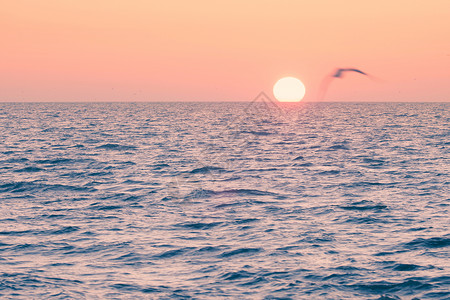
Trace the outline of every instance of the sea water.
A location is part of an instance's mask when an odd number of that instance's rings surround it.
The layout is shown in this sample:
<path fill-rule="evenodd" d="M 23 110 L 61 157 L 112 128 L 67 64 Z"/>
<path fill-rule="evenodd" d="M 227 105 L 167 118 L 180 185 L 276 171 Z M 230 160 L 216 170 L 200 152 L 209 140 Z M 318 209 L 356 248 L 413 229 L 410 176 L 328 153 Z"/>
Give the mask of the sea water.
<path fill-rule="evenodd" d="M 256 102 L 248 103 L 0 103 L 0 297 L 4 299 L 105 299 L 446 299 L 450 297 L 449 165 L 450 103 L 317 103 L 279 104 Z"/>

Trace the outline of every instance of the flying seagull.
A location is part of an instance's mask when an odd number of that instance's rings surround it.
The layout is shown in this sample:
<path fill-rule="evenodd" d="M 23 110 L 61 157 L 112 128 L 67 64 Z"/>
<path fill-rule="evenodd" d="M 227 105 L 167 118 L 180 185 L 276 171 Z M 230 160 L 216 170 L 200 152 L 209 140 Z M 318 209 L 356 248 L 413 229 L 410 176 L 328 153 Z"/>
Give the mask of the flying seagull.
<path fill-rule="evenodd" d="M 368 74 L 358 69 L 350 68 L 340 68 L 336 70 L 336 72 L 332 76 L 337 78 L 341 78 L 343 77 L 343 73 L 348 72 L 355 72 L 368 76 Z"/>
<path fill-rule="evenodd" d="M 323 100 L 324 97 L 329 86 L 329 85 L 334 78 L 343 78 L 343 75 L 347 72 L 355 72 L 369 77 L 371 78 L 373 77 L 368 74 L 358 69 L 352 68 L 338 68 L 331 74 L 325 77 L 322 82 L 320 88 L 319 93 L 318 100 Z"/>

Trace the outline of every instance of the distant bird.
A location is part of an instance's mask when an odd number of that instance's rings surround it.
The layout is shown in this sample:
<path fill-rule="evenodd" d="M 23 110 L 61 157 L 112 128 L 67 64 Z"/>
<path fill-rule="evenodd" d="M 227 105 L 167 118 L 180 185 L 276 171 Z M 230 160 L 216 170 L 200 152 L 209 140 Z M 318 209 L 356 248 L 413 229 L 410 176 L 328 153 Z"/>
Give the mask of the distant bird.
<path fill-rule="evenodd" d="M 329 86 L 329 85 L 334 78 L 343 78 L 344 73 L 349 72 L 355 72 L 369 77 L 373 79 L 369 74 L 358 69 L 352 68 L 339 68 L 331 74 L 325 77 L 322 82 L 320 87 L 319 92 L 318 100 L 323 100 L 324 97 Z"/>
<path fill-rule="evenodd" d="M 338 68 L 340 69 L 337 69 L 334 75 L 331 76 L 338 78 L 339 78 L 343 77 L 343 73 L 346 72 L 355 72 L 368 76 L 368 74 L 358 69 L 350 68 L 345 68 L 347 69 L 342 68 Z"/>

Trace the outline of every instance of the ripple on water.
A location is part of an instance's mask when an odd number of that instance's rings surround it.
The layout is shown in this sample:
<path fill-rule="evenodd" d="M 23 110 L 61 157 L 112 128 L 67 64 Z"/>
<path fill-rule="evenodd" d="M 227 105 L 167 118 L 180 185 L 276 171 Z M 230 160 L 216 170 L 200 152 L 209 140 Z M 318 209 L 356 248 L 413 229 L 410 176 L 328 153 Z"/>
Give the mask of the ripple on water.
<path fill-rule="evenodd" d="M 450 246 L 450 238 L 446 236 L 440 237 L 422 238 L 414 239 L 414 240 L 404 244 L 404 248 L 412 250 L 420 249 L 422 248 L 426 249 L 441 248 Z"/>

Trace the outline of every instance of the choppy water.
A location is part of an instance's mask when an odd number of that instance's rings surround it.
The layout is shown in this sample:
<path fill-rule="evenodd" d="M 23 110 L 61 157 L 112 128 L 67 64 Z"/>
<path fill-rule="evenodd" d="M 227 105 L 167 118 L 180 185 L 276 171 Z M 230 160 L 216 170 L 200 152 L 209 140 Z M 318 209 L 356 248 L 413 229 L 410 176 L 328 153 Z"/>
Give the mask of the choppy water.
<path fill-rule="evenodd" d="M 276 107 L 256 103 L 252 105 L 240 103 L 130 103 L 64 104 L 0 104 L 0 298 L 70 298 L 227 299 L 444 299 L 450 297 L 449 164 L 449 103 L 382 103 L 378 104 L 306 103 Z"/>

